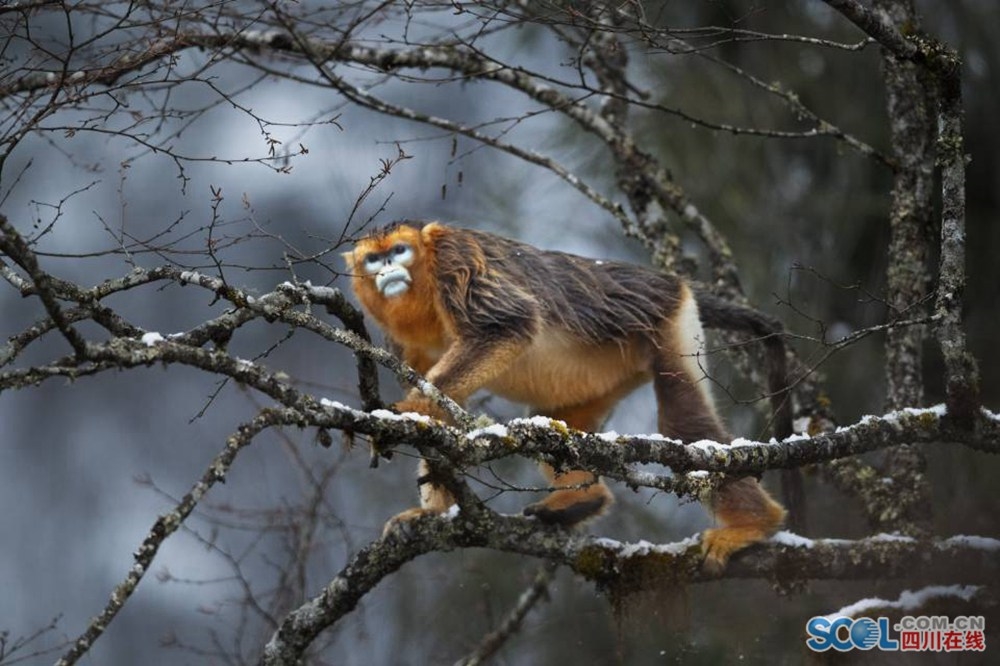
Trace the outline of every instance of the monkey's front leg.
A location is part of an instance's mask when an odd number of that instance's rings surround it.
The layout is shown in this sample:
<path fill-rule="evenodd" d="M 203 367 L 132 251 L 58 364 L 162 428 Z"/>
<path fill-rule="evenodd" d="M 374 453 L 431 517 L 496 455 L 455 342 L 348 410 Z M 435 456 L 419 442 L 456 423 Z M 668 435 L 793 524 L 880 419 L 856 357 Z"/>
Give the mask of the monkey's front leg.
<path fill-rule="evenodd" d="M 387 534 L 400 523 L 429 514 L 442 514 L 447 512 L 452 505 L 456 504 L 454 496 L 444 486 L 433 482 L 433 471 L 427 460 L 421 459 L 418 465 L 418 484 L 420 496 L 420 506 L 411 508 L 397 514 L 388 520 L 384 526 L 383 535 Z"/>
<path fill-rule="evenodd" d="M 426 374 L 426 378 L 443 393 L 462 406 L 473 393 L 506 371 L 514 360 L 524 351 L 525 343 L 518 339 L 476 340 L 457 340 Z M 412 389 L 405 399 L 395 404 L 396 410 L 402 412 L 416 412 L 442 420 L 448 420 L 444 410 L 417 389 Z"/>
<path fill-rule="evenodd" d="M 414 388 L 409 391 L 404 399 L 397 402 L 392 406 L 399 413 L 413 412 L 444 421 L 448 420 L 447 413 L 430 398 L 426 396 L 418 389 Z M 426 377 L 435 364 L 422 349 L 407 348 L 402 350 L 402 357 L 404 361 L 422 375 Z"/>
<path fill-rule="evenodd" d="M 508 369 L 515 358 L 523 352 L 525 344 L 517 340 L 456 342 L 427 373 L 427 379 L 455 402 L 463 406 L 470 395 Z M 384 529 L 384 534 L 401 522 L 429 514 L 440 514 L 446 512 L 456 502 L 452 493 L 439 483 L 434 482 L 433 465 L 422 459 L 418 468 L 421 505 L 397 514 L 387 522 Z M 428 397 L 413 388 L 406 398 L 395 405 L 396 410 L 402 412 L 416 412 L 442 420 L 448 420 L 443 410 Z"/>

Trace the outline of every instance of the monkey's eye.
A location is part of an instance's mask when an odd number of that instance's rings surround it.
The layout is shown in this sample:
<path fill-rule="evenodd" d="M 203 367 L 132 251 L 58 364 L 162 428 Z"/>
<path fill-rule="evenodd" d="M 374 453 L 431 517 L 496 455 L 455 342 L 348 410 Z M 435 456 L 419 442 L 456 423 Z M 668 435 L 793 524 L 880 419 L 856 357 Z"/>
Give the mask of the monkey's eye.
<path fill-rule="evenodd" d="M 405 243 L 398 243 L 391 248 L 390 252 L 393 258 L 392 260 L 394 264 L 401 265 L 409 265 L 412 261 L 414 257 L 412 247 Z"/>
<path fill-rule="evenodd" d="M 365 270 L 370 273 L 378 272 L 382 265 L 382 259 L 378 253 L 370 252 L 365 255 L 363 259 Z"/>

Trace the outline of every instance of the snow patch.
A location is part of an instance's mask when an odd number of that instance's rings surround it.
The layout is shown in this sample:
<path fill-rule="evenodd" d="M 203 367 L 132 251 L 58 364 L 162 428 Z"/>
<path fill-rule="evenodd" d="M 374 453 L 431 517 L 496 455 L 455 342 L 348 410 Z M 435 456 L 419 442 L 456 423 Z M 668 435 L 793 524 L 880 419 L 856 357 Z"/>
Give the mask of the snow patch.
<path fill-rule="evenodd" d="M 939 404 L 934 406 L 926 408 L 905 408 L 885 414 L 881 416 L 871 415 L 866 415 L 860 418 L 857 423 L 850 425 L 838 427 L 835 431 L 837 433 L 848 431 L 858 426 L 868 425 L 873 422 L 880 421 L 892 424 L 898 424 L 901 417 L 905 416 L 910 417 L 917 417 L 925 415 L 933 415 L 939 417 L 945 416 L 946 408 L 944 404 Z"/>
<path fill-rule="evenodd" d="M 941 403 L 928 408 L 903 408 L 900 413 L 915 416 L 919 416 L 927 414 L 932 414 L 941 417 L 945 415 L 947 410 L 944 403 Z"/>
<path fill-rule="evenodd" d="M 400 414 L 384 409 L 376 409 L 371 412 L 371 415 L 382 420 L 395 421 L 411 421 L 428 424 L 432 423 L 432 419 L 425 415 L 414 412 L 405 412 Z"/>
<path fill-rule="evenodd" d="M 856 617 L 861 616 L 873 609 L 897 609 L 903 612 L 910 612 L 918 610 L 924 607 L 930 599 L 945 597 L 957 597 L 967 602 L 973 598 L 981 587 L 977 586 L 950 585 L 952 586 L 931 586 L 915 591 L 903 591 L 897 600 L 891 601 L 879 598 L 868 598 L 860 600 L 826 616 L 831 621 L 839 617 Z"/>
<path fill-rule="evenodd" d="M 311 297 L 318 299 L 331 299 L 337 296 L 339 292 L 336 288 L 324 286 L 314 286 L 308 280 L 304 285 Z"/>
<path fill-rule="evenodd" d="M 549 428 L 555 426 L 569 427 L 564 421 L 557 420 L 545 416 L 537 415 L 531 417 L 514 419 L 509 423 L 512 425 L 524 425 Z"/>
<path fill-rule="evenodd" d="M 881 533 L 867 538 L 868 541 L 887 542 L 914 543 L 915 539 L 905 535 L 885 533 Z"/>
<path fill-rule="evenodd" d="M 871 609 L 878 609 L 891 607 L 892 603 L 884 599 L 875 597 L 860 600 L 841 609 L 831 614 L 826 615 L 825 618 L 831 622 L 837 618 L 842 617 L 855 617 L 864 615 Z"/>
<path fill-rule="evenodd" d="M 690 447 L 711 454 L 722 450 L 723 447 L 718 443 L 711 440 L 699 440 L 687 445 Z"/>
<path fill-rule="evenodd" d="M 996 551 L 1000 550 L 1000 540 L 994 538 L 978 536 L 957 535 L 944 540 L 941 545 L 942 547 L 955 546 L 960 546 L 973 548 L 990 551 Z"/>
<path fill-rule="evenodd" d="M 728 450 L 738 448 L 755 448 L 778 443 L 774 438 L 769 442 L 763 442 L 742 438 L 737 438 L 729 442 L 719 442 L 711 440 L 699 440 L 687 445 L 708 454 L 723 453 Z"/>
<path fill-rule="evenodd" d="M 337 401 L 332 400 L 325 398 L 320 398 L 320 405 L 326 408 L 330 408 L 340 410 L 351 411 L 355 411 L 354 409 Z"/>
<path fill-rule="evenodd" d="M 593 544 L 601 548 L 612 550 L 619 550 L 624 544 L 620 541 L 605 537 L 601 537 L 593 540 Z"/>
<path fill-rule="evenodd" d="M 475 429 L 466 434 L 466 439 L 471 440 L 486 436 L 502 438 L 507 437 L 509 433 L 507 427 L 501 424 L 493 424 L 489 426 Z"/>
<path fill-rule="evenodd" d="M 662 544 L 656 544 L 643 540 L 633 543 L 624 543 L 613 539 L 599 538 L 594 540 L 594 544 L 599 547 L 617 552 L 621 557 L 626 558 L 637 556 L 645 556 L 651 554 L 660 554 L 677 555 L 682 554 L 699 543 L 699 536 L 693 536 L 674 543 Z"/>
<path fill-rule="evenodd" d="M 164 337 L 160 333 L 156 332 L 146 332 L 141 338 L 141 340 L 146 346 L 151 347 L 155 345 L 160 342 L 165 342 Z"/>
<path fill-rule="evenodd" d="M 770 541 L 777 544 L 782 545 L 799 548 L 812 548 L 817 542 L 813 540 L 788 531 L 779 531 L 772 536 Z"/>

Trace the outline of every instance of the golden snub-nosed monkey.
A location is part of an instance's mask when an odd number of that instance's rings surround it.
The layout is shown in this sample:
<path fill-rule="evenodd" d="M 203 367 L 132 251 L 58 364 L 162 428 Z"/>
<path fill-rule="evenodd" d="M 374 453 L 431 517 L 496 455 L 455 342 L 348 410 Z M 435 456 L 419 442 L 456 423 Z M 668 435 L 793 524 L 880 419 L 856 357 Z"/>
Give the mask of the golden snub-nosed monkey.
<path fill-rule="evenodd" d="M 722 442 L 731 440 L 716 413 L 698 357 L 703 336 L 698 303 L 687 283 L 678 277 L 627 264 L 597 261 L 560 252 L 546 251 L 497 235 L 430 222 L 401 221 L 367 235 L 346 255 L 355 293 L 363 306 L 401 350 L 404 360 L 460 405 L 476 391 L 483 388 L 585 432 L 599 429 L 617 402 L 638 387 L 652 380 L 658 405 L 658 428 L 663 435 L 687 442 L 706 439 Z M 707 566 L 721 568 L 733 552 L 772 535 L 784 521 L 785 511 L 752 477 L 728 479 L 707 500 L 719 526 L 703 533 Z M 558 472 L 544 464 L 542 470 L 555 491 L 523 512 L 544 522 L 573 525 L 599 514 L 613 502 L 607 486 L 588 471 Z M 454 500 L 448 491 L 430 480 L 428 464 L 421 460 L 421 506 L 397 515 L 392 522 L 447 510 Z M 441 417 L 441 410 L 414 389 L 395 408 Z"/>

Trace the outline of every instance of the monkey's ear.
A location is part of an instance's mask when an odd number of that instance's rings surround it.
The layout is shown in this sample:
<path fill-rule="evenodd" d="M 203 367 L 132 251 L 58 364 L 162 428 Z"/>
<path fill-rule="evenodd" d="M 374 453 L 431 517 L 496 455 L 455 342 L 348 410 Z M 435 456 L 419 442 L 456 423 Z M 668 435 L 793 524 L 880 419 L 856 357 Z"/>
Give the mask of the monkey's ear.
<path fill-rule="evenodd" d="M 340 253 L 344 259 L 348 272 L 353 273 L 355 270 L 356 265 L 355 254 L 353 250 L 352 251 Z"/>
<path fill-rule="evenodd" d="M 448 232 L 448 228 L 440 222 L 435 221 L 425 224 L 420 230 L 421 240 L 425 246 L 433 247 L 437 239 Z"/>

